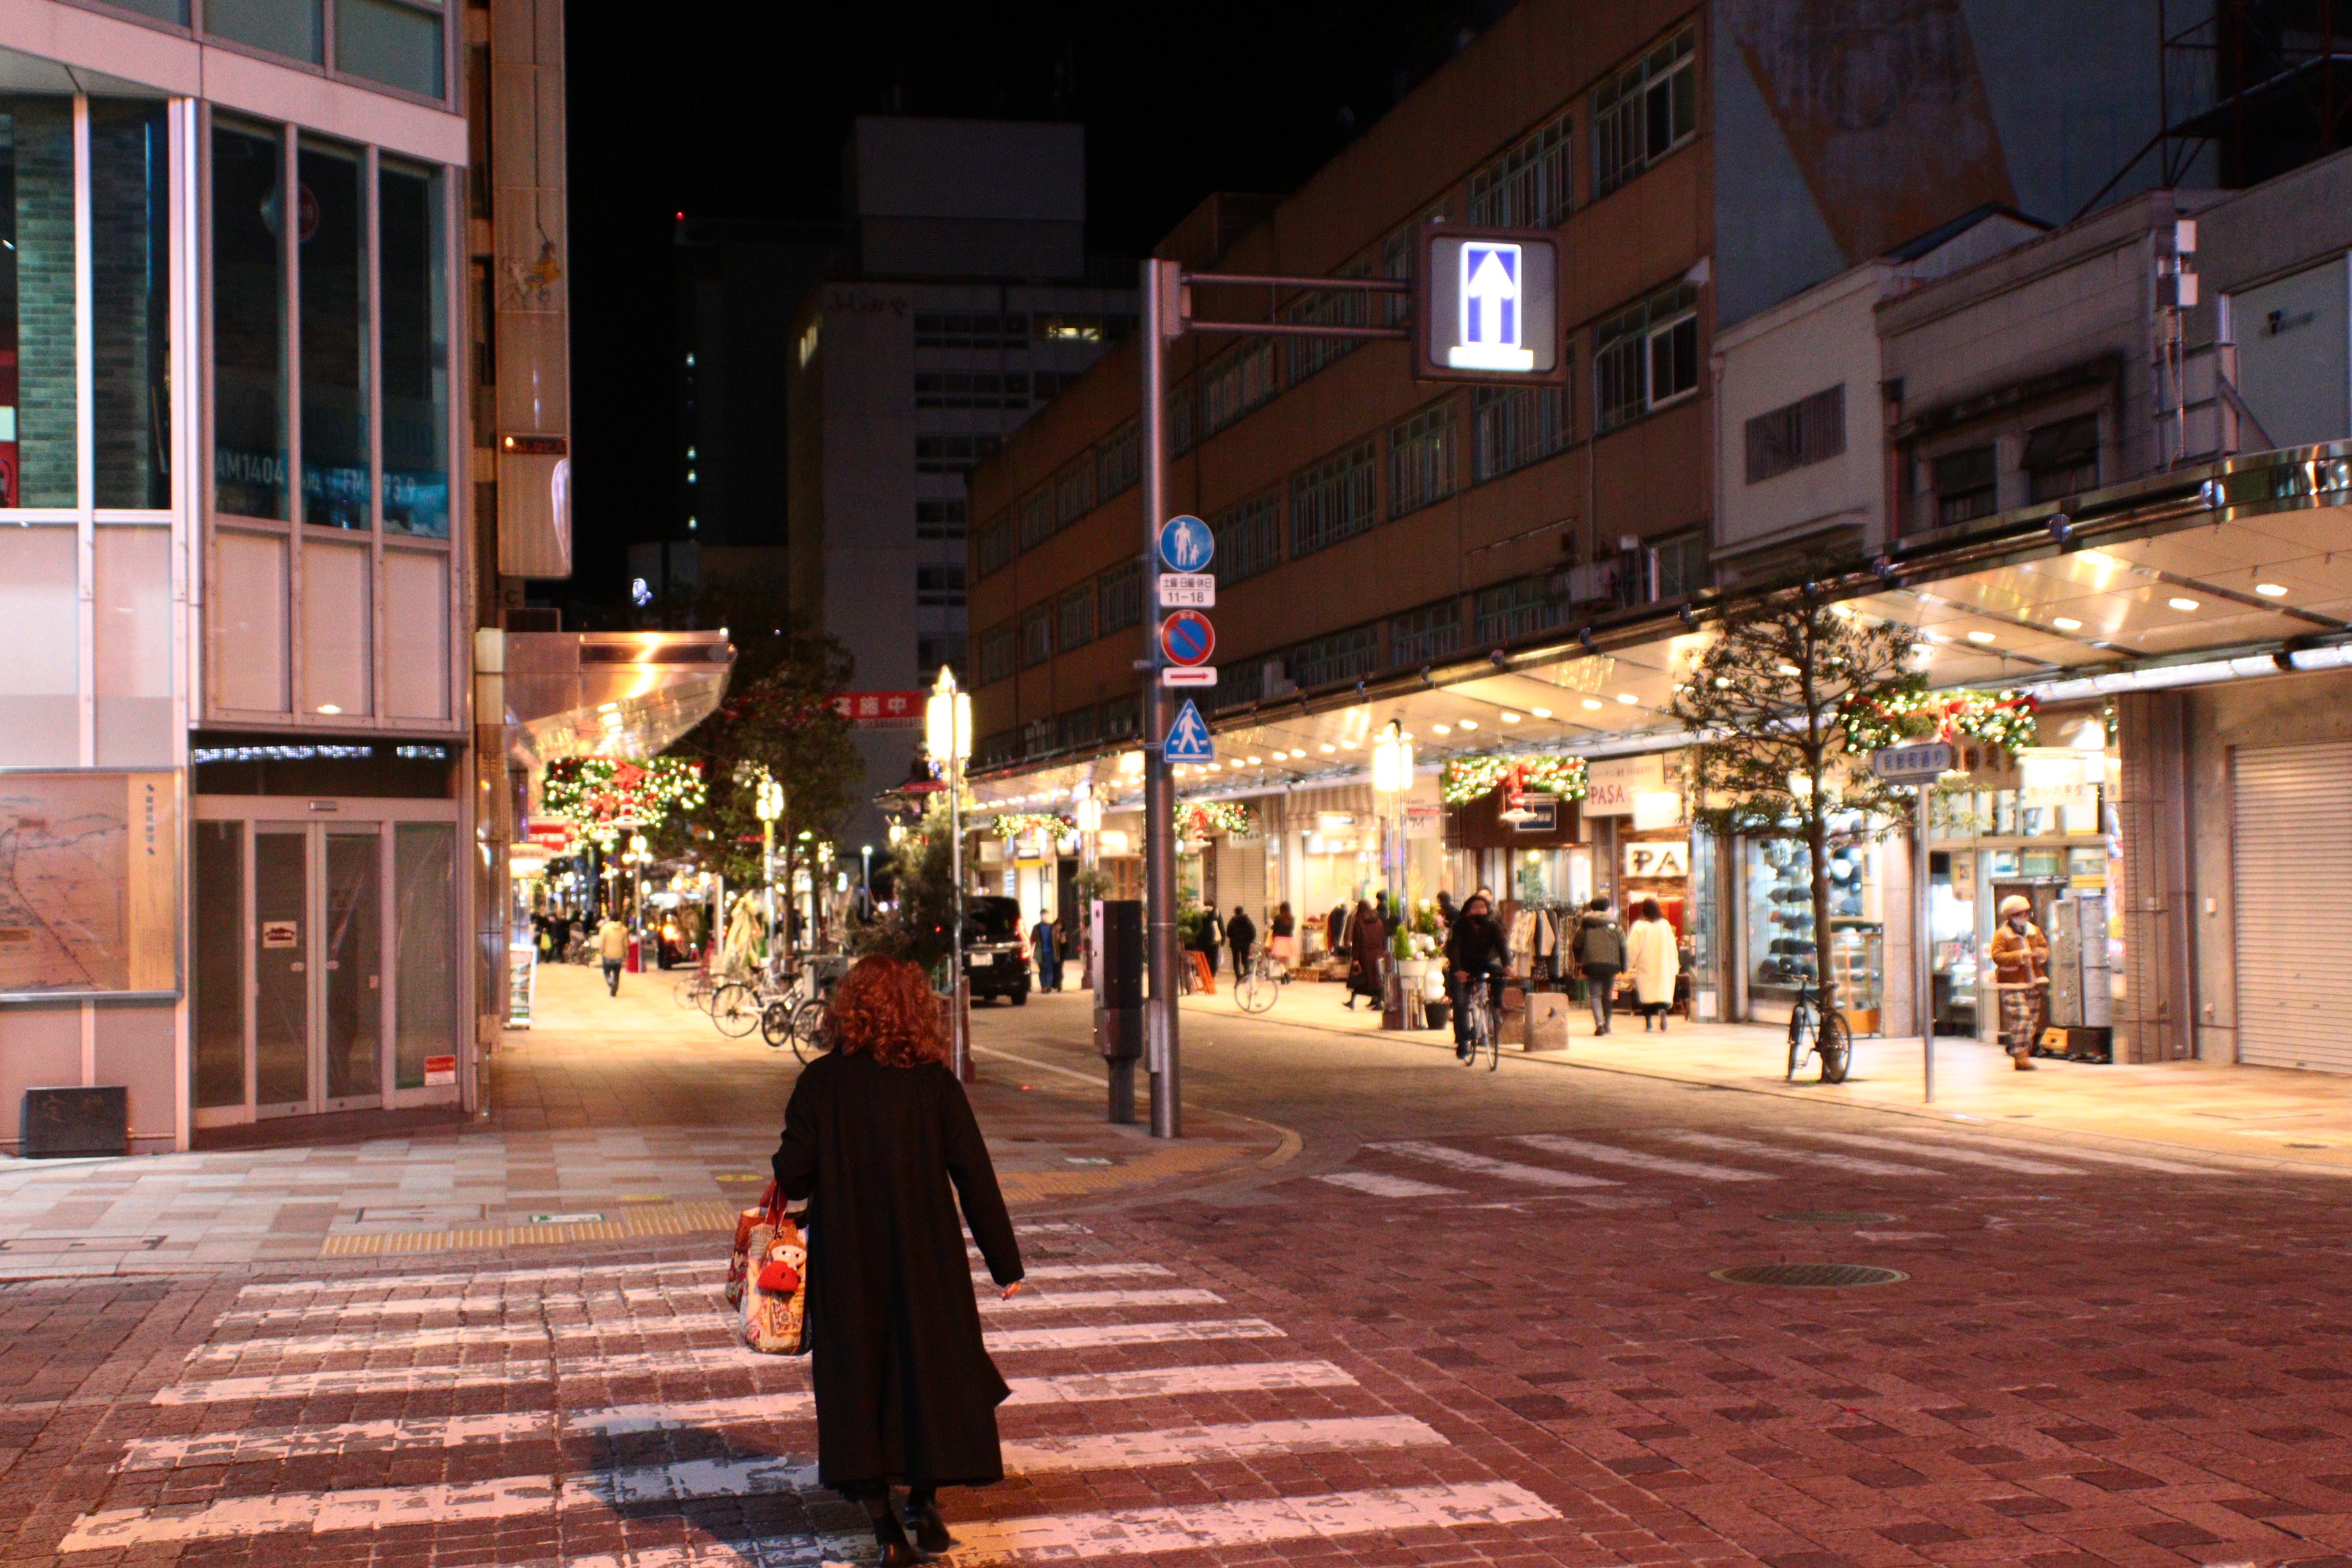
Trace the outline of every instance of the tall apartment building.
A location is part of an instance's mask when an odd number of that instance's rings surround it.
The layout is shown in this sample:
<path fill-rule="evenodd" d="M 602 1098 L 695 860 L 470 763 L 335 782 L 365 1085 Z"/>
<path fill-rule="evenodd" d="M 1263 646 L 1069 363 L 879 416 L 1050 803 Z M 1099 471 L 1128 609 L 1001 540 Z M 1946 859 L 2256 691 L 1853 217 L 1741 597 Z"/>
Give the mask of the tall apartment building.
<path fill-rule="evenodd" d="M 856 268 L 813 289 L 794 317 L 788 352 L 790 595 L 795 610 L 849 647 L 860 689 L 907 690 L 966 660 L 966 474 L 1132 327 L 1135 297 L 1130 271 L 1114 268 L 1108 286 L 1092 278 L 1084 247 L 1084 139 L 1079 126 L 870 117 L 856 121 L 844 156 Z M 870 786 L 881 789 L 906 778 L 916 739 L 909 731 L 860 733 Z M 845 827 L 844 844 L 883 843 L 883 823 L 869 808 Z"/>

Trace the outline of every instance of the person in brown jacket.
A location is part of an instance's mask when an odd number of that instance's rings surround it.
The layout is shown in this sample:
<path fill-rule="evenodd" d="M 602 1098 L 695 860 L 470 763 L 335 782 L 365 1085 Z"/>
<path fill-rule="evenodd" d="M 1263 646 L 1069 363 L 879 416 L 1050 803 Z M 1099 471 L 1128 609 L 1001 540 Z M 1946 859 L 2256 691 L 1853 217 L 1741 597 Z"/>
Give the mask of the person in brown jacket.
<path fill-rule="evenodd" d="M 2001 1037 L 2017 1070 L 2032 1070 L 2032 1051 L 2040 1026 L 2042 1003 L 2047 992 L 2049 944 L 2043 932 L 2031 920 L 2032 903 L 2023 896 L 2012 895 L 2000 901 L 1999 921 L 1987 950 L 2000 999 Z"/>

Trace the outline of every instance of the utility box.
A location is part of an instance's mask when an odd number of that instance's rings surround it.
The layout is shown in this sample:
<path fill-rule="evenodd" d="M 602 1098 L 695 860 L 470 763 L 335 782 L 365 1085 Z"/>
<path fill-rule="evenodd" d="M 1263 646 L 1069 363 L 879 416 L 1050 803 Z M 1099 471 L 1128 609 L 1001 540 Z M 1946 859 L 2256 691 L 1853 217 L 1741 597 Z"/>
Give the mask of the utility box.
<path fill-rule="evenodd" d="M 128 1155 L 130 1141 L 127 1087 L 35 1088 L 23 1092 L 20 1154 L 25 1158 L 119 1157 Z"/>
<path fill-rule="evenodd" d="M 1098 958 L 1100 975 L 1097 1017 L 1097 1043 L 1101 1055 L 1111 1060 L 1132 1060 L 1143 1055 L 1144 946 L 1143 910 L 1140 900 L 1102 900 Z"/>

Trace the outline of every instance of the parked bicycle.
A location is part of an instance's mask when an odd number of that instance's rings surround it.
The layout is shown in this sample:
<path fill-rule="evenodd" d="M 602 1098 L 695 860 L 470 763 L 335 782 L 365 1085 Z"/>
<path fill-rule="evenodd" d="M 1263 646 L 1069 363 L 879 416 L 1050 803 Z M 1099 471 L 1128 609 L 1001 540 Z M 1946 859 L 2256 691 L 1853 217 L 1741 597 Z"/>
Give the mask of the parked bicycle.
<path fill-rule="evenodd" d="M 1270 1009 L 1290 977 L 1287 966 L 1276 961 L 1264 950 L 1253 953 L 1245 973 L 1236 977 L 1234 990 L 1236 1003 L 1244 1013 L 1260 1014 Z"/>
<path fill-rule="evenodd" d="M 1840 1011 L 1821 1009 L 1819 990 L 1812 986 L 1799 986 L 1789 1026 L 1788 1080 L 1793 1081 L 1809 1058 L 1819 1055 L 1821 1082 L 1839 1085 L 1846 1079 L 1851 1062 L 1852 1038 L 1850 1027 Z"/>
<path fill-rule="evenodd" d="M 762 1038 L 772 1049 L 790 1045 L 797 1060 L 805 1065 L 816 1054 L 828 1010 L 826 997 L 822 994 L 814 968 L 804 968 L 794 976 L 791 985 L 763 1006 L 759 1024 Z"/>
<path fill-rule="evenodd" d="M 708 967 L 698 965 L 688 977 L 680 981 L 674 990 L 674 999 L 681 1009 L 709 1011 L 712 1000 L 721 983 Z"/>

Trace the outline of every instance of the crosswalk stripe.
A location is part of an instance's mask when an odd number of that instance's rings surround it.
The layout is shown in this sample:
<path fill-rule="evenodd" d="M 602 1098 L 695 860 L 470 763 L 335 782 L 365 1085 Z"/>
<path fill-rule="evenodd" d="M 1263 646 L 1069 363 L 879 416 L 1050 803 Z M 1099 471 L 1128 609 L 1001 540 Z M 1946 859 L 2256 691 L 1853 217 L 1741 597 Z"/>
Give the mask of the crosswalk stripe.
<path fill-rule="evenodd" d="M 1858 1174 L 1936 1177 L 1949 1174 L 1927 1166 L 1908 1165 L 1821 1151 L 1784 1148 L 1748 1139 L 1682 1130 L 1659 1131 L 1660 1137 L 1693 1147 L 1770 1160 L 1799 1163 L 1816 1169 L 1833 1170 Z"/>
<path fill-rule="evenodd" d="M 150 1402 L 161 1405 L 201 1405 L 239 1400 L 308 1399 L 334 1394 L 426 1392 L 456 1388 L 691 1372 L 740 1371 L 751 1366 L 803 1363 L 762 1356 L 732 1345 L 554 1360 L 534 1358 L 478 1364 L 344 1369 L 183 1382 L 158 1390 Z M 1059 1327 L 994 1331 L 983 1336 L 988 1350 L 1000 1354 L 1160 1343 L 1287 1337 L 1281 1329 L 1258 1318 Z"/>
<path fill-rule="evenodd" d="M 1560 1135 L 1532 1134 L 1517 1137 L 1515 1142 L 1540 1150 L 1587 1159 L 1599 1163 L 1707 1181 L 1727 1183 L 1777 1180 L 1771 1173 L 1670 1157 Z"/>
<path fill-rule="evenodd" d="M 2086 1173 L 2078 1168 L 2013 1155 L 2004 1155 L 1956 1147 L 1923 1145 L 1874 1135 L 1812 1129 L 1788 1128 L 1780 1130 L 1793 1136 L 1875 1151 L 1943 1160 L 2017 1173 L 2048 1176 L 2080 1176 Z"/>
<path fill-rule="evenodd" d="M 455 1447 L 540 1436 L 615 1436 L 662 1430 L 806 1420 L 814 1415 L 813 1394 L 802 1389 L 713 1399 L 627 1405 L 592 1410 L 536 1410 L 201 1433 L 184 1436 L 135 1439 L 126 1446 L 119 1468 L 135 1471 L 334 1456 L 362 1451 Z M 1353 1386 L 1356 1379 L 1326 1361 L 1302 1361 L 1208 1365 L 1045 1378 L 1013 1377 L 1005 1408 Z"/>
<path fill-rule="evenodd" d="M 1370 1144 L 1368 1148 L 1420 1160 L 1457 1170 L 1528 1185 L 1559 1188 L 1615 1187 L 1622 1184 L 1617 1181 L 1492 1158 L 1423 1141 L 1402 1141 Z"/>
<path fill-rule="evenodd" d="M 469 1294 L 421 1297 L 362 1302 L 332 1302 L 231 1310 L 215 1318 L 215 1326 L 301 1322 L 314 1319 L 351 1320 L 450 1312 L 458 1314 L 502 1312 L 509 1308 L 569 1308 L 631 1304 L 658 1304 L 684 1298 L 705 1301 L 716 1299 L 721 1271 L 709 1265 L 695 1266 L 709 1278 L 690 1283 L 557 1294 Z M 1029 1281 L 1168 1277 L 1171 1271 L 1163 1265 L 1146 1263 L 1046 1266 L 1028 1269 L 1024 1277 Z M 976 1285 L 992 1283 L 983 1272 L 973 1275 Z"/>
<path fill-rule="evenodd" d="M 414 1275 L 356 1275 L 341 1278 L 267 1282 L 245 1286 L 237 1292 L 241 1300 L 298 1295 L 461 1286 L 485 1287 L 635 1274 L 667 1276 L 695 1273 L 724 1275 L 724 1261 L 715 1267 L 709 1259 L 662 1263 L 614 1263 L 479 1272 L 445 1272 Z"/>
<path fill-rule="evenodd" d="M 1343 1172 L 1323 1174 L 1318 1178 L 1323 1182 L 1381 1197 L 1405 1198 L 1459 1194 L 1461 1189 L 1424 1183 L 1384 1173 L 1370 1172 Z"/>
<path fill-rule="evenodd" d="M 1103 1309 L 1223 1304 L 1223 1298 L 1202 1288 L 1172 1288 L 1169 1289 L 1078 1292 L 1060 1295 L 1027 1292 L 1007 1300 L 983 1295 L 978 1302 L 982 1312 L 1052 1310 L 1068 1311 Z"/>
<path fill-rule="evenodd" d="M 568 1477 L 514 1477 L 472 1485 L 445 1483 L 226 1500 L 194 1509 L 108 1510 L 81 1517 L 58 1548 L 64 1552 L 300 1531 L 314 1534 L 415 1523 L 448 1525 L 596 1504 L 605 1507 L 811 1489 L 817 1484 L 815 1466 L 764 1457 L 698 1459 Z M 1130 1434 L 1096 1434 L 1005 1443 L 1006 1473 L 1013 1475 L 1173 1464 L 1207 1464 L 1294 1453 L 1444 1446 L 1447 1439 L 1424 1423 L 1406 1416 L 1371 1416 L 1193 1426 Z"/>
<path fill-rule="evenodd" d="M 2071 1145 L 2057 1155 L 2061 1159 L 2136 1169 L 2162 1173 L 2205 1175 L 2221 1174 L 2214 1168 L 2151 1156 L 2089 1149 Z M 1946 1128 L 1904 1129 L 1905 1135 L 1939 1141 L 1961 1136 Z"/>

